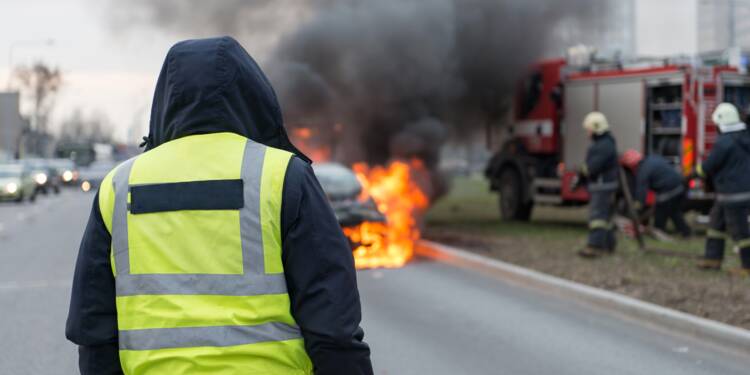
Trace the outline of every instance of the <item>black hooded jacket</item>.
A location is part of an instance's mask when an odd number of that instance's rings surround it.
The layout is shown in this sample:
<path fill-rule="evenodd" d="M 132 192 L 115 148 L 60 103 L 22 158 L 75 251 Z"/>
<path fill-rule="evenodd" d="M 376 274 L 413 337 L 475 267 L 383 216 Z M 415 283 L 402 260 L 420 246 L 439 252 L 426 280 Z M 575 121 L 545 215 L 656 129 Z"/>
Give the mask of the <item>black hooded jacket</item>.
<path fill-rule="evenodd" d="M 635 191 L 635 199 L 645 206 L 648 194 L 648 190 L 653 190 L 657 195 L 667 193 L 672 191 L 683 185 L 683 178 L 665 158 L 659 155 L 649 155 L 640 162 L 637 168 Z"/>
<path fill-rule="evenodd" d="M 363 342 L 364 333 L 360 327 L 361 310 L 351 249 L 341 230 L 307 159 L 290 142 L 286 134 L 276 96 L 268 80 L 255 62 L 235 40 L 229 37 L 185 41 L 175 45 L 168 53 L 156 87 L 147 142 L 147 151 L 171 140 L 190 135 L 232 131 L 262 144 L 295 152 L 285 176 L 282 206 L 282 257 L 291 303 L 291 311 L 302 331 L 306 349 L 314 365 L 316 374 L 372 374 L 369 346 Z M 122 374 L 118 354 L 118 337 L 115 301 L 115 282 L 111 269 L 110 257 L 111 237 L 102 220 L 97 197 L 94 201 L 91 214 L 79 250 L 66 329 L 68 339 L 79 345 L 79 367 L 83 375 Z"/>
<path fill-rule="evenodd" d="M 711 178 L 718 193 L 725 194 L 730 194 L 750 192 L 750 133 L 747 129 L 733 132 L 722 133 L 718 138 L 706 160 L 702 164 L 702 171 L 710 178 Z"/>

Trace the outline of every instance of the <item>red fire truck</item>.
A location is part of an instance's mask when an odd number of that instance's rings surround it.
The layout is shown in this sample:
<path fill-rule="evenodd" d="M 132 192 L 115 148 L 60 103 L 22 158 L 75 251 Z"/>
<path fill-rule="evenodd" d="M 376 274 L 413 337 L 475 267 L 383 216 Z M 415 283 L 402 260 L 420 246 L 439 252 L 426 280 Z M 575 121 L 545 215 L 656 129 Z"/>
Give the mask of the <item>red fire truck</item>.
<path fill-rule="evenodd" d="M 581 126 L 583 118 L 591 111 L 599 111 L 607 115 L 620 152 L 632 147 L 645 153 L 663 155 L 687 177 L 699 161 L 706 157 L 717 137 L 717 128 L 709 117 L 717 104 L 724 101 L 732 102 L 746 115 L 750 109 L 750 77 L 729 64 L 709 64 L 663 60 L 624 65 L 620 63 L 595 63 L 573 67 L 561 59 L 544 61 L 534 66 L 521 84 L 515 97 L 513 123 L 510 127 L 510 136 L 499 152 L 492 157 L 485 171 L 493 190 L 500 192 L 500 211 L 503 219 L 528 220 L 535 204 L 570 206 L 586 204 L 589 198 L 586 189 L 572 190 L 572 182 L 584 160 L 586 150 L 590 142 Z M 689 208 L 705 212 L 711 207 L 712 195 L 699 180 L 690 180 L 688 194 Z"/>

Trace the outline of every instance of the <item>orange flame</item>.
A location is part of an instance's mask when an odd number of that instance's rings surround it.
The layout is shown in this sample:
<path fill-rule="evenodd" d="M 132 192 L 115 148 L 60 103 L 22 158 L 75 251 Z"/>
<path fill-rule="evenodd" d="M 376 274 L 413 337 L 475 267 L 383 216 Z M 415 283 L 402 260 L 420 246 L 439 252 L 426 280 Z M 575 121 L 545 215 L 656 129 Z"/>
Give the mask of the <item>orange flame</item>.
<path fill-rule="evenodd" d="M 299 150 L 310 158 L 314 162 L 324 162 L 330 160 L 331 156 L 331 147 L 319 145 L 322 140 L 318 139 L 318 132 L 313 129 L 305 127 L 299 127 L 292 129 L 291 134 L 292 141 Z"/>
<path fill-rule="evenodd" d="M 429 200 L 426 193 L 415 180 L 415 174 L 426 172 L 420 160 L 412 160 L 411 162 L 395 161 L 386 167 L 371 167 L 363 163 L 357 163 L 352 167 L 363 188 L 361 200 L 372 198 L 379 209 L 386 217 L 386 223 L 374 222 L 365 222 L 353 228 L 344 228 L 344 232 L 351 241 L 358 245 L 353 252 L 357 268 L 394 268 L 403 266 L 412 258 L 415 241 L 421 238 L 417 218 L 428 206 Z"/>

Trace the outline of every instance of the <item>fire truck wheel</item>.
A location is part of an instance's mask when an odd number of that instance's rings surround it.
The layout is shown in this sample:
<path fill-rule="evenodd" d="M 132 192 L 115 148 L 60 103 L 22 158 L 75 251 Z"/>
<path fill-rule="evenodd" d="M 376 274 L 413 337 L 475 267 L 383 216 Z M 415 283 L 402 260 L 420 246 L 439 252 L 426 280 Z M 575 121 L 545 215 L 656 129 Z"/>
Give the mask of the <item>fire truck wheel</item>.
<path fill-rule="evenodd" d="M 533 202 L 522 202 L 523 183 L 517 171 L 507 168 L 501 173 L 499 181 L 499 190 L 500 194 L 499 201 L 499 208 L 502 219 L 507 220 L 514 220 L 527 221 L 530 219 L 533 206 Z"/>

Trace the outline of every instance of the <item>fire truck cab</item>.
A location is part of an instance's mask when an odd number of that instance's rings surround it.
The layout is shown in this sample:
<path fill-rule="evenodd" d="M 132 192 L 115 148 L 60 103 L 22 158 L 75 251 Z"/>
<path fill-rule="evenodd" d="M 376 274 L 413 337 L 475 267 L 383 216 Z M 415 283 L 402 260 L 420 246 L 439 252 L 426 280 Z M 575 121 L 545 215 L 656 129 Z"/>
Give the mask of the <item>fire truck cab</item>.
<path fill-rule="evenodd" d="M 724 101 L 735 103 L 743 115 L 750 113 L 750 76 L 727 64 L 705 64 L 692 61 L 642 61 L 625 66 L 621 63 L 604 62 L 573 66 L 564 59 L 544 61 L 534 66 L 520 85 L 514 99 L 514 113 L 508 139 L 488 163 L 485 173 L 493 190 L 500 193 L 500 211 L 503 219 L 529 220 L 534 205 L 541 204 L 572 206 L 587 204 L 589 196 L 585 188 L 572 190 L 572 181 L 583 162 L 590 141 L 581 125 L 583 119 L 590 111 L 600 111 L 607 116 L 620 153 L 631 148 L 639 150 L 645 155 L 655 154 L 664 156 L 686 177 L 690 176 L 697 163 L 706 157 L 719 132 L 709 117 L 716 105 Z M 712 204 L 713 195 L 699 179 L 688 181 L 688 208 L 706 212 Z"/>

